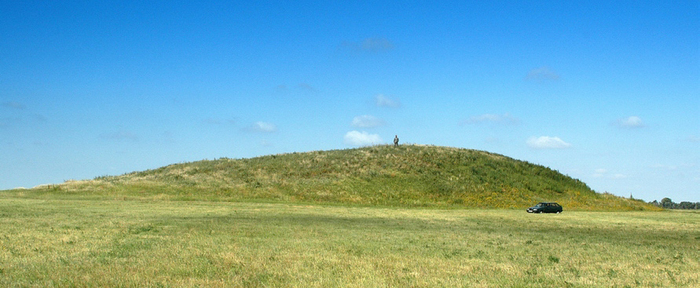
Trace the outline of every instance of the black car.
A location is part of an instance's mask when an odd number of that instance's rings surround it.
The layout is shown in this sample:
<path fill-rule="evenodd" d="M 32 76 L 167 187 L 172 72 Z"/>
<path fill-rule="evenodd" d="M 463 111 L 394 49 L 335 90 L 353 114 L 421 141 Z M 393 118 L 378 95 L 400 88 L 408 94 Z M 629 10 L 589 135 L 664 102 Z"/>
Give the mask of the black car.
<path fill-rule="evenodd" d="M 562 206 L 557 203 L 553 202 L 541 202 L 534 206 L 527 209 L 528 214 L 529 213 L 561 213 L 563 210 Z"/>

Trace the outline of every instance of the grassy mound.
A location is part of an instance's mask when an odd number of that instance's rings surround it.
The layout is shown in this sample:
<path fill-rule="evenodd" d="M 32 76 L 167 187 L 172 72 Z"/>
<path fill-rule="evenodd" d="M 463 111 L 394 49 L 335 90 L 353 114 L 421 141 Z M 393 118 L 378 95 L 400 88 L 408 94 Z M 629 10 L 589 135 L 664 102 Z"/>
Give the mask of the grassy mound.
<path fill-rule="evenodd" d="M 445 147 L 413 145 L 398 146 L 376 146 L 352 149 L 273 155 L 244 159 L 219 159 L 169 165 L 161 168 L 117 176 L 106 176 L 87 181 L 76 181 L 24 191 L 38 195 L 45 193 L 67 197 L 140 199 L 234 201 L 270 201 L 420 207 L 514 208 L 523 209 L 541 201 L 557 201 L 567 209 L 582 210 L 654 210 L 654 207 L 643 202 L 594 192 L 584 183 L 546 167 L 483 151 Z"/>

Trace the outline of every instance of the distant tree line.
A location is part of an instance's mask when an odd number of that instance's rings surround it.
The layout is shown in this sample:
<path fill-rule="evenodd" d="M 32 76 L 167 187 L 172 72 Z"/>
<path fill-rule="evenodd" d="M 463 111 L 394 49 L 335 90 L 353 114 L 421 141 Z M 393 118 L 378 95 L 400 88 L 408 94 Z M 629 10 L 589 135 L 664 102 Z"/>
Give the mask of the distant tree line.
<path fill-rule="evenodd" d="M 653 205 L 667 209 L 700 209 L 700 202 L 694 202 L 696 203 L 684 201 L 679 203 L 677 203 L 673 202 L 670 198 L 664 198 L 659 202 L 655 200 L 649 203 L 653 204 Z"/>

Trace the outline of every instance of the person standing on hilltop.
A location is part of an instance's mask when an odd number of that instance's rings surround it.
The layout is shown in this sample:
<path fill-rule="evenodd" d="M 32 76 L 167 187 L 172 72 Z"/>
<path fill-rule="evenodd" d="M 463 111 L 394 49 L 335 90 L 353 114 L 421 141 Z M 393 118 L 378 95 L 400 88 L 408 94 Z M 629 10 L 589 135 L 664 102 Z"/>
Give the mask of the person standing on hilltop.
<path fill-rule="evenodd" d="M 399 139 L 397 135 L 395 135 L 394 142 L 394 146 L 397 147 L 399 142 Z"/>

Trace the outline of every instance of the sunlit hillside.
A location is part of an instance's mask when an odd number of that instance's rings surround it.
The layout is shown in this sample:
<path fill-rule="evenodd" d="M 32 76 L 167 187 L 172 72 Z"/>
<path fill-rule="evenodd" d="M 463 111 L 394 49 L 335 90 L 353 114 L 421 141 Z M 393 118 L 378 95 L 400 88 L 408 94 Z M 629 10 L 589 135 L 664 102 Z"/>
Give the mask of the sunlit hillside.
<path fill-rule="evenodd" d="M 483 151 L 446 147 L 415 145 L 373 146 L 364 148 L 271 155 L 246 159 L 219 159 L 169 165 L 161 168 L 115 176 L 105 176 L 87 181 L 75 181 L 20 192 L 26 195 L 60 194 L 64 197 L 130 199 L 232 201 L 263 201 L 418 207 L 475 208 L 502 208 L 523 209 L 541 201 L 556 201 L 563 205 L 565 210 L 652 210 L 657 208 L 643 202 L 595 192 L 584 183 L 546 167 Z"/>

